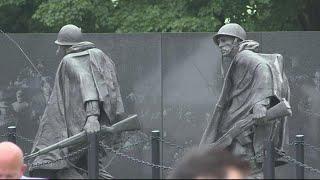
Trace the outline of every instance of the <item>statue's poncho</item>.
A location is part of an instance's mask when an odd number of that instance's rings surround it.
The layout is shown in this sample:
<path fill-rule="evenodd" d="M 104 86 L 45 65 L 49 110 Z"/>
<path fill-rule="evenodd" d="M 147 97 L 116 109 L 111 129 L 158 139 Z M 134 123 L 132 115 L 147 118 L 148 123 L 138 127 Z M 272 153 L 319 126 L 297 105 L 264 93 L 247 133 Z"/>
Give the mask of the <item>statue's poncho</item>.
<path fill-rule="evenodd" d="M 227 72 L 221 94 L 213 114 L 212 119 L 209 123 L 202 137 L 200 145 L 213 143 L 221 137 L 225 133 L 238 121 L 245 118 L 248 114 L 252 113 L 253 106 L 258 103 L 267 98 L 271 98 L 271 106 L 274 105 L 283 98 L 289 99 L 289 88 L 286 76 L 283 72 L 283 67 L 282 56 L 279 54 L 261 54 L 252 51 L 252 48 L 257 48 L 259 44 L 252 41 L 246 41 L 241 44 L 240 51 L 233 60 Z M 257 124 L 252 128 L 253 136 L 252 140 L 255 153 L 261 152 L 264 138 L 271 138 L 274 142 L 276 147 L 281 149 L 286 139 L 287 142 L 286 120 L 281 121 L 275 121 L 262 125 Z"/>
<path fill-rule="evenodd" d="M 94 44 L 87 42 L 83 42 L 69 48 L 66 55 L 61 62 L 56 73 L 54 87 L 47 106 L 42 117 L 32 150 L 41 149 L 81 132 L 86 122 L 85 102 L 93 100 L 99 101 L 100 109 L 100 124 L 110 125 L 115 123 L 117 114 L 121 114 L 124 111 L 118 83 L 115 70 L 115 66 L 111 59 L 100 50 L 95 48 Z M 37 157 L 32 164 L 35 165 L 39 163 L 50 162 L 54 163 L 37 167 L 31 167 L 31 169 L 60 169 L 68 167 L 68 163 L 63 160 L 53 162 L 62 156 L 60 150 L 54 150 L 47 154 Z M 62 150 L 64 154 L 69 153 L 67 147 Z"/>

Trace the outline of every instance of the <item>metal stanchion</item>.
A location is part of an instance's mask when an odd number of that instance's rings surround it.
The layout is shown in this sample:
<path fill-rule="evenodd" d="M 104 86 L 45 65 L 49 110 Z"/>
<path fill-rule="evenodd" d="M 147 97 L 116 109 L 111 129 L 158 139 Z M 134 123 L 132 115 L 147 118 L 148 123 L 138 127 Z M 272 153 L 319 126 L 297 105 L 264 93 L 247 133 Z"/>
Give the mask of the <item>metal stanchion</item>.
<path fill-rule="evenodd" d="M 9 141 L 16 144 L 16 126 L 9 126 L 8 129 L 8 136 L 7 137 L 8 141 Z"/>
<path fill-rule="evenodd" d="M 88 151 L 88 158 L 87 162 L 88 168 L 88 178 L 91 179 L 97 179 L 99 175 L 98 156 L 98 148 L 97 137 L 95 133 L 92 133 L 87 135 L 88 139 L 89 146 Z"/>
<path fill-rule="evenodd" d="M 302 163 L 304 163 L 304 135 L 296 135 L 295 138 L 295 146 L 296 160 Z M 298 165 L 296 165 L 296 179 L 304 179 L 304 167 L 302 167 Z"/>
<path fill-rule="evenodd" d="M 264 178 L 267 179 L 274 179 L 275 177 L 275 163 L 274 161 L 275 153 L 273 141 L 269 141 L 269 140 L 264 142 L 264 157 L 263 170 Z"/>
<path fill-rule="evenodd" d="M 160 132 L 159 130 L 155 130 L 153 131 L 152 132 L 152 163 L 156 165 L 160 165 Z M 160 168 L 154 167 L 152 167 L 152 179 L 160 179 Z"/>

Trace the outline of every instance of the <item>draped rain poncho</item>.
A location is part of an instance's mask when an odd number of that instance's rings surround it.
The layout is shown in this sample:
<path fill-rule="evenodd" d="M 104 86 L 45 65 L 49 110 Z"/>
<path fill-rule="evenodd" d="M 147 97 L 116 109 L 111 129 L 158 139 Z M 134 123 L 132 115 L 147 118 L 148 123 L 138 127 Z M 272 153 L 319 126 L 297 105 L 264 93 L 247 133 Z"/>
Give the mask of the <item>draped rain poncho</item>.
<path fill-rule="evenodd" d="M 89 42 L 82 42 L 73 46 L 67 50 L 67 54 L 62 60 L 56 73 L 55 81 L 53 90 L 46 108 L 42 117 L 32 150 L 41 149 L 58 142 L 83 131 L 86 121 L 85 103 L 88 101 L 98 101 L 100 109 L 100 124 L 110 125 L 116 123 L 116 115 L 124 112 L 119 86 L 116 75 L 115 65 L 111 59 L 99 49 L 95 48 L 94 44 Z M 53 162 L 58 159 L 62 158 L 62 154 L 60 150 L 55 150 L 38 157 L 33 161 L 33 165 L 45 162 Z M 69 166 L 64 159 L 53 163 L 34 168 L 49 169 L 61 169 Z M 65 154 L 69 153 L 68 147 L 61 150 Z"/>
<path fill-rule="evenodd" d="M 271 107 L 284 98 L 289 101 L 289 87 L 287 79 L 283 71 L 283 60 L 281 54 L 263 54 L 255 52 L 259 45 L 257 42 L 248 40 L 240 44 L 240 48 L 238 53 L 234 58 L 229 68 L 225 78 L 223 88 L 211 119 L 205 131 L 201 140 L 200 145 L 213 143 L 221 137 L 225 133 L 238 121 L 245 118 L 247 116 L 252 112 L 254 105 L 268 98 L 271 100 Z M 253 136 L 252 140 L 255 153 L 261 152 L 263 145 L 263 141 L 265 138 L 269 138 L 274 141 L 276 147 L 282 149 L 284 144 L 288 139 L 286 120 L 285 118 L 280 121 L 276 120 L 270 123 L 261 125 L 257 124 L 252 128 Z"/>

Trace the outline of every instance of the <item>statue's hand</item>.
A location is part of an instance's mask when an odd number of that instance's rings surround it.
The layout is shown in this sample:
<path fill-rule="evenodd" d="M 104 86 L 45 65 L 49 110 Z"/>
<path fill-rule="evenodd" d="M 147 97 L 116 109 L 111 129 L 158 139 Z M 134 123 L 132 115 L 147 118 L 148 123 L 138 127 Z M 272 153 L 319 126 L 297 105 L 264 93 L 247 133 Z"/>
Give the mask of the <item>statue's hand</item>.
<path fill-rule="evenodd" d="M 95 133 L 99 131 L 100 131 L 100 124 L 98 120 L 98 116 L 89 116 L 87 119 L 87 121 L 84 127 L 84 129 L 86 132 L 87 133 Z"/>
<path fill-rule="evenodd" d="M 255 119 L 263 119 L 266 115 L 267 109 L 264 105 L 260 104 L 256 104 L 253 108 L 253 115 Z"/>

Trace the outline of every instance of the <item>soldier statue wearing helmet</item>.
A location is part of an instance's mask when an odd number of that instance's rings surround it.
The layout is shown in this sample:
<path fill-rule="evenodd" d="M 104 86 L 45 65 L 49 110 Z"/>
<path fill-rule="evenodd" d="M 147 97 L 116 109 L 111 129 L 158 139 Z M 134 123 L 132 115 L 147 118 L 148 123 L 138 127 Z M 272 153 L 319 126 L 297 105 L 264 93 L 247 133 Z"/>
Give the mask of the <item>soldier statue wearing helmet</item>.
<path fill-rule="evenodd" d="M 289 87 L 287 79 L 283 71 L 282 55 L 278 54 L 263 54 L 258 52 L 259 43 L 252 40 L 246 40 L 246 32 L 239 24 L 231 23 L 221 27 L 218 32 L 213 38 L 214 43 L 219 47 L 223 59 L 228 58 L 232 59 L 225 76 L 223 87 L 218 101 L 215 107 L 213 115 L 202 137 L 200 145 L 211 144 L 218 145 L 221 141 L 219 148 L 226 149 L 239 156 L 246 158 L 250 158 L 263 153 L 263 144 L 264 140 L 269 140 L 273 142 L 277 148 L 282 149 L 284 144 L 287 140 L 288 136 L 286 129 L 286 116 L 278 116 L 270 121 L 266 121 L 267 111 L 271 108 L 283 101 L 289 101 Z M 253 173 L 261 177 L 262 158 L 257 158 L 251 162 Z M 249 122 L 253 124 L 249 126 L 238 126 L 243 122 Z M 284 163 L 281 158 L 277 158 L 276 164 L 280 165 Z M 233 140 L 229 142 L 225 141 L 224 137 L 228 137 Z M 230 134 L 235 128 L 238 134 Z"/>
<path fill-rule="evenodd" d="M 213 38 L 214 42 L 218 45 L 221 50 L 222 55 L 225 56 L 234 56 L 238 51 L 238 49 L 237 49 L 240 42 L 244 41 L 246 38 L 246 33 L 244 29 L 239 25 L 234 23 L 229 23 L 231 24 L 227 24 L 221 27 L 218 32 Z"/>
<path fill-rule="evenodd" d="M 57 40 L 54 42 L 58 45 L 60 45 L 71 46 L 83 41 L 83 37 L 82 35 L 81 28 L 78 27 L 74 25 L 70 24 L 63 26 L 60 30 L 58 34 Z"/>
<path fill-rule="evenodd" d="M 70 24 L 63 26 L 60 30 L 58 34 L 57 40 L 55 40 L 55 44 L 59 45 L 58 46 L 56 53 L 59 59 L 61 58 L 62 59 L 65 54 L 66 49 L 73 45 L 74 45 L 83 41 L 83 36 L 80 28 L 74 25 Z"/>
<path fill-rule="evenodd" d="M 94 133 L 100 130 L 100 125 L 105 125 L 109 126 L 117 122 L 120 117 L 124 115 L 124 110 L 118 82 L 116 74 L 115 65 L 112 60 L 92 43 L 87 41 L 83 41 L 81 29 L 74 25 L 69 24 L 62 27 L 55 42 L 58 45 L 57 56 L 62 59 L 58 67 L 55 79 L 54 87 L 43 115 L 42 116 L 39 127 L 32 150 L 34 152 L 48 146 L 70 137 L 83 131 L 87 133 Z M 68 178 L 75 178 L 73 179 L 83 178 L 81 173 L 72 167 L 77 166 L 86 169 L 86 160 L 85 153 L 74 159 L 64 159 L 64 154 L 72 153 L 80 147 L 71 147 L 60 150 L 54 150 L 46 154 L 36 157 L 30 168 L 30 173 L 32 176 L 63 179 Z M 100 167 L 99 176 L 105 178 L 111 178 L 111 176 Z M 107 145 L 112 145 L 111 139 L 115 139 L 116 134 L 110 134 L 110 138 L 105 138 Z M 105 159 L 101 157 L 106 156 L 106 152 L 99 149 L 99 159 Z M 42 166 L 32 166 L 35 164 L 42 163 L 47 162 Z M 101 161 L 98 166 L 102 166 Z"/>

